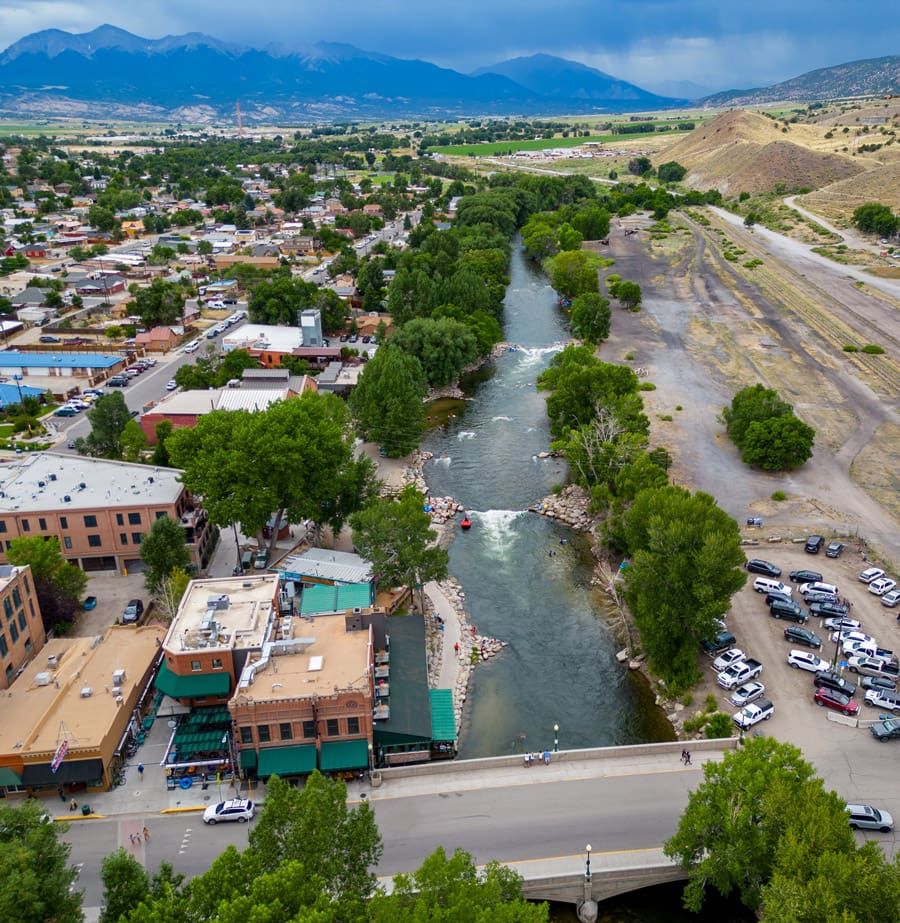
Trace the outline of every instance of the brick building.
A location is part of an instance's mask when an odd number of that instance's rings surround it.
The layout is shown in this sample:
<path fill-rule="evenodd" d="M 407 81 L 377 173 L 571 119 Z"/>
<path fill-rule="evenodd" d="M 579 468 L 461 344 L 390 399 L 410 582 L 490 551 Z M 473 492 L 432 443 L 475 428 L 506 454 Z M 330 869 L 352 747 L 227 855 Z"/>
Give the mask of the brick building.
<path fill-rule="evenodd" d="M 6 690 L 27 664 L 44 647 L 46 636 L 39 606 L 35 595 L 30 566 L 17 567 L 9 565 L 0 565 L 0 607 L 2 611 L 0 618 L 0 690 Z"/>

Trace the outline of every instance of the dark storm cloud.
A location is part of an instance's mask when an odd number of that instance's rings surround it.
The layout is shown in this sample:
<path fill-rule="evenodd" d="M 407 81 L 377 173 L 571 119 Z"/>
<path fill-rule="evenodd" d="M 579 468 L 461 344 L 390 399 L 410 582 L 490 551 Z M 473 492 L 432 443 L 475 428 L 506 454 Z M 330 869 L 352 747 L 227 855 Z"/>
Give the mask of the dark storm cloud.
<path fill-rule="evenodd" d="M 342 42 L 400 57 L 417 57 L 466 71 L 510 57 L 543 52 L 579 60 L 633 82 L 647 84 L 666 79 L 693 80 L 716 88 L 757 86 L 776 82 L 818 67 L 900 51 L 900 27 L 888 4 L 852 4 L 844 0 L 649 0 L 554 0 L 494 0 L 443 2 L 387 0 L 341 0 L 340 4 L 306 0 L 270 0 L 258 4 L 228 0 L 148 0 L 126 6 L 118 0 L 88 0 L 78 3 L 61 0 L 0 0 L 0 44 L 4 47 L 30 32 L 52 27 L 80 33 L 107 22 L 149 38 L 198 30 L 224 40 L 263 46 L 272 43 L 295 48 L 321 40 Z"/>

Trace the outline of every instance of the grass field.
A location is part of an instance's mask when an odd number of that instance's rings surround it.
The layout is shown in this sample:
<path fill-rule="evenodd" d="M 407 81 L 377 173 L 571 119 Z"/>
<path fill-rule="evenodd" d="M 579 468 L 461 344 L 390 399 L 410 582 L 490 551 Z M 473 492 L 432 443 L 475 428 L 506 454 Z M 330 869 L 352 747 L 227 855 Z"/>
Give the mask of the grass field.
<path fill-rule="evenodd" d="M 631 139 L 645 139 L 656 136 L 656 132 L 624 135 L 620 134 L 598 135 L 587 137 L 552 138 L 517 141 L 507 141 L 445 146 L 429 148 L 429 153 L 436 153 L 454 156 L 494 156 L 526 150 L 540 150 L 578 146 L 589 142 L 600 143 L 622 142 Z"/>

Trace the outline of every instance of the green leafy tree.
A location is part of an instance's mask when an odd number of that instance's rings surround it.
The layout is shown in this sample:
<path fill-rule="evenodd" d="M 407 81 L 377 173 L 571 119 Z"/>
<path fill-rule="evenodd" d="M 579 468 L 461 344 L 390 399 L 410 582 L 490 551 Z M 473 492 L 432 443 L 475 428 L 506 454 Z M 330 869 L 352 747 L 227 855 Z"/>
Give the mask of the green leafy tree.
<path fill-rule="evenodd" d="M 776 391 L 765 388 L 761 383 L 738 391 L 733 398 L 730 406 L 723 409 L 723 417 L 729 437 L 738 448 L 743 447 L 747 430 L 752 422 L 762 422 L 771 418 L 783 416 L 792 413 L 792 406 L 780 399 Z"/>
<path fill-rule="evenodd" d="M 150 896 L 150 878 L 141 864 L 121 846 L 117 851 L 104 857 L 101 864 L 101 878 L 104 886 L 103 903 L 99 919 L 101 923 L 116 923 L 134 907 Z"/>
<path fill-rule="evenodd" d="M 763 891 L 778 863 L 779 851 L 787 835 L 806 842 L 806 860 L 826 852 L 852 853 L 853 839 L 841 800 L 832 792 L 826 792 L 797 747 L 766 737 L 749 739 L 743 749 L 726 753 L 722 761 L 708 761 L 704 767 L 704 782 L 692 793 L 676 834 L 665 844 L 665 853 L 681 862 L 690 877 L 684 893 L 685 906 L 696 912 L 702 906 L 705 890 L 711 886 L 725 896 L 736 891 L 750 909 L 758 909 Z M 802 880 L 804 869 L 793 869 Z M 826 916 L 830 919 L 846 919 L 841 916 Z"/>
<path fill-rule="evenodd" d="M 683 688 L 694 682 L 698 676 L 697 653 L 702 639 L 713 636 L 716 621 L 727 613 L 732 596 L 744 585 L 746 574 L 742 567 L 745 559 L 737 522 L 718 506 L 714 498 L 701 492 L 692 495 L 682 487 L 667 486 L 640 492 L 625 515 L 625 544 L 633 559 L 626 571 L 627 586 L 626 597 L 639 628 L 650 666 L 670 687 Z"/>
<path fill-rule="evenodd" d="M 212 523 L 223 527 L 240 521 L 244 534 L 256 534 L 263 545 L 262 529 L 274 514 L 275 522 L 270 542 L 273 546 L 282 520 L 297 524 L 307 520 L 339 531 L 345 519 L 367 499 L 372 475 L 371 461 L 354 456 L 351 419 L 345 404 L 333 394 L 308 393 L 300 397 L 277 402 L 264 411 L 214 411 L 201 418 L 195 427 L 176 430 L 166 441 L 173 464 L 185 470 L 182 479 L 188 490 L 201 496 Z"/>
<path fill-rule="evenodd" d="M 122 459 L 129 462 L 139 462 L 143 460 L 143 454 L 147 442 L 146 437 L 137 421 L 132 418 L 126 424 L 120 437 L 120 446 Z"/>
<path fill-rule="evenodd" d="M 185 542 L 185 531 L 180 523 L 168 516 L 164 516 L 155 520 L 149 534 L 144 537 L 141 543 L 141 558 L 147 566 L 145 577 L 145 585 L 153 595 L 158 591 L 163 581 L 176 570 L 184 570 L 190 565 L 190 554 Z"/>
<path fill-rule="evenodd" d="M 45 630 L 49 631 L 57 625 L 73 622 L 87 585 L 87 576 L 79 567 L 66 561 L 62 554 L 59 539 L 55 536 L 37 536 L 12 539 L 7 552 L 8 561 L 15 566 L 31 565 L 35 588 Z"/>
<path fill-rule="evenodd" d="M 182 323 L 185 300 L 184 288 L 180 285 L 157 278 L 147 287 L 139 288 L 134 297 L 135 311 L 141 318 L 143 325 L 148 328 Z"/>
<path fill-rule="evenodd" d="M 631 311 L 639 310 L 642 300 L 642 293 L 640 285 L 631 281 L 623 280 L 616 285 L 615 296 L 623 307 Z"/>
<path fill-rule="evenodd" d="M 442 387 L 457 379 L 463 370 L 478 358 L 478 344 L 474 335 L 466 324 L 448 317 L 436 318 L 419 318 L 411 320 L 394 333 L 391 338 L 392 345 L 416 357 L 419 361 L 429 383 L 435 387 Z"/>
<path fill-rule="evenodd" d="M 598 273 L 601 260 L 598 255 L 584 250 L 576 250 L 561 253 L 545 261 L 545 267 L 550 277 L 551 285 L 561 295 L 568 298 L 574 298 L 580 295 L 599 291 L 599 278 Z"/>
<path fill-rule="evenodd" d="M 584 240 L 598 240 L 608 237 L 610 225 L 610 215 L 605 209 L 593 204 L 579 210 L 572 218 L 571 225 L 582 234 Z"/>
<path fill-rule="evenodd" d="M 580 231 L 576 230 L 572 225 L 567 222 L 562 224 L 558 231 L 559 249 L 562 251 L 575 251 L 580 249 L 584 238 Z"/>
<path fill-rule="evenodd" d="M 595 344 L 601 343 L 609 337 L 611 316 L 609 301 L 596 293 L 587 293 L 577 297 L 573 300 L 571 317 L 573 332 L 579 337 L 587 342 Z"/>
<path fill-rule="evenodd" d="M 395 876 L 391 894 L 377 892 L 369 905 L 368 918 L 372 923 L 417 923 L 428 920 L 467 921 L 471 923 L 545 923 L 548 919 L 548 905 L 530 903 L 521 896 L 522 878 L 512 870 L 494 861 L 477 870 L 471 855 L 458 848 L 450 858 L 440 846 L 415 873 Z"/>
<path fill-rule="evenodd" d="M 95 457 L 114 459 L 123 458 L 121 439 L 127 425 L 132 419 L 123 396 L 119 391 L 101 396 L 86 414 L 92 428 L 87 437 L 76 439 L 76 447 L 79 453 Z"/>
<path fill-rule="evenodd" d="M 153 465 L 159 467 L 170 467 L 170 463 L 168 450 L 166 446 L 166 441 L 174 429 L 172 422 L 168 420 L 162 420 L 156 424 L 155 431 L 156 442 L 151 460 Z"/>
<path fill-rule="evenodd" d="M 116 227 L 118 223 L 113 210 L 101 205 L 93 205 L 88 210 L 87 219 L 90 224 L 98 230 L 104 233 L 110 233 Z"/>
<path fill-rule="evenodd" d="M 264 809 L 249 833 L 249 847 L 256 858 L 262 873 L 276 872 L 284 860 L 299 862 L 305 875 L 321 880 L 332 900 L 352 918 L 359 914 L 377 884 L 374 869 L 382 855 L 382 843 L 371 805 L 364 801 L 351 809 L 347 803 L 346 784 L 341 780 L 327 779 L 315 770 L 308 778 L 302 790 L 274 776 L 269 779 Z"/>
<path fill-rule="evenodd" d="M 407 454 L 416 447 L 425 431 L 425 416 L 423 400 L 427 392 L 425 376 L 417 358 L 388 343 L 379 347 L 375 355 L 367 364 L 349 400 L 361 437 L 365 440 L 378 443 L 389 457 L 400 457 Z"/>
<path fill-rule="evenodd" d="M 816 431 L 794 415 L 790 414 L 761 421 L 752 422 L 745 433 L 741 456 L 742 461 L 769 471 L 791 470 L 801 466 L 812 456 L 812 449 Z"/>
<path fill-rule="evenodd" d="M 900 225 L 900 217 L 894 214 L 890 207 L 879 203 L 867 203 L 855 209 L 852 218 L 854 225 L 863 231 L 873 233 L 883 237 L 888 237 L 896 233 Z"/>
<path fill-rule="evenodd" d="M 652 163 L 648 157 L 644 156 L 639 156 L 629 160 L 627 169 L 630 174 L 637 176 L 642 176 L 652 170 Z"/>
<path fill-rule="evenodd" d="M 734 733 L 734 725 L 730 716 L 722 712 L 715 712 L 710 716 L 705 725 L 704 730 L 704 736 L 709 739 L 716 739 L 732 737 Z"/>
<path fill-rule="evenodd" d="M 81 891 L 76 890 L 78 871 L 68 864 L 71 846 L 61 840 L 59 825 L 43 821 L 44 807 L 35 798 L 14 806 L 7 801 L 0 805 L 0 913 L 3 919 L 20 923 L 79 923 L 83 920 Z"/>
<path fill-rule="evenodd" d="M 390 587 L 402 585 L 408 587 L 411 597 L 415 588 L 429 581 L 446 579 L 449 557 L 447 550 L 435 544 L 438 535 L 431 527 L 431 517 L 424 509 L 425 497 L 411 485 L 407 485 L 397 498 L 375 498 L 365 507 L 351 517 L 354 544 L 365 558 L 371 562 L 380 585 Z"/>
<path fill-rule="evenodd" d="M 658 180 L 662 183 L 674 183 L 679 182 L 683 179 L 687 172 L 686 168 L 675 161 L 670 161 L 660 165 L 657 171 Z"/>

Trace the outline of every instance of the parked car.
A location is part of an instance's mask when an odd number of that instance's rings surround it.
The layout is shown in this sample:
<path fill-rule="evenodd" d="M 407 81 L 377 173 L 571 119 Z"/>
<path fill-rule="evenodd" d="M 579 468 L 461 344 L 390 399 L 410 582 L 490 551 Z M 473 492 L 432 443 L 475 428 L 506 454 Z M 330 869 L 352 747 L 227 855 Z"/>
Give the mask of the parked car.
<path fill-rule="evenodd" d="M 893 827 L 893 818 L 887 811 L 878 809 L 870 805 L 848 803 L 846 808 L 851 829 L 870 829 L 882 832 L 890 832 Z"/>
<path fill-rule="evenodd" d="M 254 805 L 252 801 L 245 799 L 233 799 L 208 806 L 205 810 L 203 816 L 204 823 L 211 825 L 222 822 L 248 822 L 254 815 Z"/>
<path fill-rule="evenodd" d="M 843 616 L 832 616 L 824 619 L 823 623 L 823 627 L 827 629 L 836 629 L 849 628 L 856 629 L 860 628 L 861 624 L 857 619 L 845 615 Z"/>
<path fill-rule="evenodd" d="M 144 611 L 144 605 L 141 599 L 137 598 L 130 600 L 123 613 L 122 622 L 127 624 L 139 621 Z"/>
<path fill-rule="evenodd" d="M 774 712 L 774 705 L 769 699 L 761 698 L 745 706 L 733 716 L 733 721 L 740 729 L 746 729 L 764 720 L 769 720 Z"/>
<path fill-rule="evenodd" d="M 713 664 L 713 668 L 717 673 L 727 669 L 733 664 L 743 660 L 745 656 L 742 650 L 736 647 L 726 651 L 714 660 Z"/>
<path fill-rule="evenodd" d="M 734 644 L 736 639 L 732 633 L 724 628 L 715 638 L 705 640 L 701 643 L 703 648 L 708 654 L 717 653 L 729 647 Z"/>
<path fill-rule="evenodd" d="M 171 391 L 175 390 L 178 386 L 177 387 L 177 383 L 173 378 L 167 382 L 166 387 L 166 391 Z"/>
<path fill-rule="evenodd" d="M 770 607 L 770 613 L 772 617 L 781 620 L 794 621 L 804 625 L 809 619 L 808 613 L 798 604 L 790 600 L 785 601 L 781 600 L 775 600 Z"/>
<path fill-rule="evenodd" d="M 38 338 L 40 343 L 52 344 L 61 343 L 61 338 L 51 335 L 42 335 Z"/>
<path fill-rule="evenodd" d="M 834 541 L 829 543 L 826 549 L 826 556 L 830 558 L 839 558 L 845 548 L 844 544 L 838 541 Z"/>
<path fill-rule="evenodd" d="M 184 346 L 184 352 L 189 354 L 194 352 L 198 350 L 200 345 L 199 341 L 194 341 Z"/>
<path fill-rule="evenodd" d="M 870 583 L 868 587 L 868 591 L 873 594 L 878 596 L 882 596 L 886 593 L 895 589 L 897 585 L 896 580 L 884 577 L 875 580 Z"/>
<path fill-rule="evenodd" d="M 258 569 L 266 567 L 269 557 L 269 552 L 267 548 L 263 547 L 256 552 L 254 559 L 254 567 Z"/>
<path fill-rule="evenodd" d="M 841 692 L 849 697 L 853 697 L 857 689 L 856 685 L 850 682 L 838 674 L 830 670 L 823 670 L 817 672 L 814 677 L 814 684 L 817 688 L 823 686 Z"/>
<path fill-rule="evenodd" d="M 860 573 L 859 578 L 860 582 L 868 584 L 877 579 L 884 576 L 885 572 L 884 570 L 876 567 L 870 567 L 865 569 Z"/>
<path fill-rule="evenodd" d="M 765 692 L 765 688 L 764 684 L 758 681 L 751 681 L 740 686 L 733 692 L 729 698 L 729 702 L 738 707 L 743 707 L 761 696 Z"/>
<path fill-rule="evenodd" d="M 883 710 L 893 711 L 900 708 L 900 694 L 896 690 L 876 689 L 870 689 L 865 692 L 864 699 L 866 705 Z"/>
<path fill-rule="evenodd" d="M 75 417 L 79 412 L 73 407 L 63 405 L 54 411 L 53 415 L 57 417 Z"/>
<path fill-rule="evenodd" d="M 748 571 L 770 577 L 775 578 L 781 577 L 782 570 L 770 562 L 760 559 L 749 559 L 746 565 Z"/>
<path fill-rule="evenodd" d="M 845 605 L 828 600 L 820 601 L 812 601 L 811 597 L 805 597 L 809 605 L 810 612 L 814 615 L 822 617 L 839 617 L 848 616 L 849 610 Z"/>
<path fill-rule="evenodd" d="M 900 665 L 895 661 L 883 660 L 877 657 L 859 656 L 852 656 L 848 662 L 848 667 L 851 672 L 867 675 L 878 676 L 888 676 L 896 678 L 900 675 Z"/>
<path fill-rule="evenodd" d="M 765 599 L 765 603 L 770 606 L 776 601 L 788 602 L 792 602 L 791 596 L 775 591 L 767 593 Z"/>
<path fill-rule="evenodd" d="M 90 611 L 96 608 L 97 602 L 97 597 L 92 595 L 86 597 L 83 603 L 83 609 L 86 611 Z"/>
<path fill-rule="evenodd" d="M 818 593 L 827 594 L 836 597 L 840 596 L 838 586 L 819 581 L 801 584 L 799 588 L 799 593 L 805 597 L 809 594 L 814 593 Z"/>
<path fill-rule="evenodd" d="M 863 676 L 860 684 L 864 689 L 869 690 L 875 689 L 891 691 L 897 690 L 897 681 L 890 677 L 886 676 Z"/>
<path fill-rule="evenodd" d="M 815 582 L 823 580 L 823 575 L 817 572 L 809 570 L 796 570 L 789 573 L 789 578 L 792 582 L 803 583 Z"/>
<path fill-rule="evenodd" d="M 811 631 L 800 626 L 787 626 L 783 632 L 785 639 L 796 643 L 800 643 L 814 649 L 821 649 L 823 641 Z"/>
<path fill-rule="evenodd" d="M 811 652 L 793 649 L 787 654 L 787 663 L 792 667 L 815 672 L 827 669 L 829 665 L 828 661 L 823 660 Z"/>
<path fill-rule="evenodd" d="M 768 577 L 759 576 L 754 579 L 753 588 L 757 593 L 778 593 L 784 596 L 790 597 L 792 593 L 792 589 L 779 581 Z"/>
<path fill-rule="evenodd" d="M 807 539 L 805 545 L 805 552 L 812 554 L 817 554 L 825 544 L 825 540 L 823 536 L 819 535 L 810 535 Z"/>
<path fill-rule="evenodd" d="M 891 608 L 896 607 L 900 602 L 900 590 L 892 589 L 881 596 L 881 604 L 886 607 Z"/>
<path fill-rule="evenodd" d="M 842 643 L 858 641 L 875 644 L 875 639 L 866 633 L 856 629 L 840 629 L 833 632 L 830 636 L 831 641 L 837 643 Z"/>
<path fill-rule="evenodd" d="M 900 720 L 892 718 L 873 724 L 870 728 L 872 735 L 880 742 L 884 742 L 894 739 L 900 739 Z"/>
<path fill-rule="evenodd" d="M 859 704 L 843 693 L 836 691 L 824 686 L 821 686 L 816 689 L 814 696 L 815 705 L 828 707 L 846 714 L 855 715 L 859 713 Z"/>

